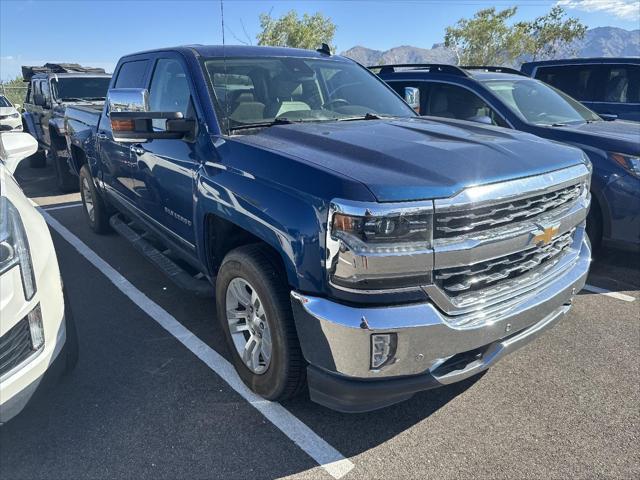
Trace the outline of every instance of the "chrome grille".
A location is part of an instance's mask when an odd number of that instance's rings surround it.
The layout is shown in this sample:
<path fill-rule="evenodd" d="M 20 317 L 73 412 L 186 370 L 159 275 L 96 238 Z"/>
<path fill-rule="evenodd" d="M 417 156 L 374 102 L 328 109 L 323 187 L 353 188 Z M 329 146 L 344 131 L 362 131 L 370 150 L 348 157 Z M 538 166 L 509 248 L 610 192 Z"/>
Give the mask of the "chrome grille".
<path fill-rule="evenodd" d="M 27 358 L 33 353 L 31 334 L 27 317 L 25 317 L 0 338 L 0 377 L 11 370 Z"/>
<path fill-rule="evenodd" d="M 434 239 L 444 239 L 465 235 L 529 219 L 559 208 L 569 204 L 581 196 L 583 184 L 578 183 L 567 187 L 535 196 L 486 207 L 466 209 L 465 210 L 440 213 L 436 212 L 434 227 Z"/>
<path fill-rule="evenodd" d="M 509 255 L 495 259 L 485 261 L 469 266 L 443 269 L 434 271 L 434 278 L 437 285 L 451 297 L 484 289 L 493 285 L 500 281 L 514 278 L 532 271 L 539 267 L 546 266 L 561 257 L 563 252 L 573 243 L 575 228 L 555 238 L 555 239 L 547 245 L 537 246 Z"/>

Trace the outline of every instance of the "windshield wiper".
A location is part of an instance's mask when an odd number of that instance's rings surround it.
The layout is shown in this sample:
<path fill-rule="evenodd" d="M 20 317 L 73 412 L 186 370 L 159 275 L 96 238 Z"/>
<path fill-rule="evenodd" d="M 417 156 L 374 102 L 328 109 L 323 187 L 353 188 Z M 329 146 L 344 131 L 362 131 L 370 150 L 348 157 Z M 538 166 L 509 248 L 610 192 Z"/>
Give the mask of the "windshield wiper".
<path fill-rule="evenodd" d="M 360 116 L 343 118 L 338 118 L 335 120 L 340 121 L 347 121 L 368 120 L 375 120 L 392 118 L 394 118 L 390 116 L 380 115 L 375 113 L 367 112 L 364 116 Z"/>
<path fill-rule="evenodd" d="M 284 117 L 280 117 L 273 120 L 274 121 L 266 122 L 248 123 L 231 127 L 230 128 L 231 131 L 240 130 L 260 128 L 264 128 L 276 125 L 283 125 L 297 123 L 302 123 L 302 119 L 296 122 Z"/>

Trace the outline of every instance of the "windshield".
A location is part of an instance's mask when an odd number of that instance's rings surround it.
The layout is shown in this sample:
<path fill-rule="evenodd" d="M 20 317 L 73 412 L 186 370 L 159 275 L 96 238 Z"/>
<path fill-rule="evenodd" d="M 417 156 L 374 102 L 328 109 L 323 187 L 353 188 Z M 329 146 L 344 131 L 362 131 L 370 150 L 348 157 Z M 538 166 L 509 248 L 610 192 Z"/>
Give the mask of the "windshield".
<path fill-rule="evenodd" d="M 599 116 L 572 98 L 550 86 L 539 81 L 528 79 L 518 79 L 516 80 L 484 80 L 482 83 L 505 103 L 510 109 L 524 120 L 537 125 L 558 125 L 582 123 L 601 120 Z"/>
<path fill-rule="evenodd" d="M 229 130 L 255 125 L 268 125 L 278 121 L 327 121 L 388 116 L 401 117 L 414 117 L 416 113 L 377 78 L 355 63 L 334 60 L 282 57 L 259 57 L 255 58 L 220 58 L 205 60 L 205 67 L 218 104 L 218 113 Z"/>
<path fill-rule="evenodd" d="M 101 100 L 105 98 L 110 81 L 110 77 L 73 77 L 63 78 L 51 79 L 51 84 L 54 98 L 61 100 Z"/>
<path fill-rule="evenodd" d="M 4 96 L 0 95 L 0 107 L 11 107 L 11 105 L 7 99 Z"/>

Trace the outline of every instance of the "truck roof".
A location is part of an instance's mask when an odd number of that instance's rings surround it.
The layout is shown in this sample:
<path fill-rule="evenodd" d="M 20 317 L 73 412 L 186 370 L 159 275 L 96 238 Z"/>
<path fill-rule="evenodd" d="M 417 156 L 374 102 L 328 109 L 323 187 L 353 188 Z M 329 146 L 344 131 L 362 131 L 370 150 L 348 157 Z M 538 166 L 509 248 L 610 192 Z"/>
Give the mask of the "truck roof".
<path fill-rule="evenodd" d="M 636 64 L 640 63 L 640 57 L 588 57 L 586 58 L 579 58 L 559 59 L 538 61 L 526 62 L 522 64 L 523 68 L 526 65 L 532 66 L 574 64 L 608 63 L 613 63 Z"/>
<path fill-rule="evenodd" d="M 314 50 L 284 47 L 256 46 L 232 45 L 208 45 L 194 44 L 143 51 L 126 55 L 126 57 L 144 54 L 148 54 L 165 51 L 177 51 L 186 54 L 194 54 L 204 57 L 283 57 L 328 58 L 332 58 L 344 60 L 344 57 L 336 55 L 329 56 Z"/>

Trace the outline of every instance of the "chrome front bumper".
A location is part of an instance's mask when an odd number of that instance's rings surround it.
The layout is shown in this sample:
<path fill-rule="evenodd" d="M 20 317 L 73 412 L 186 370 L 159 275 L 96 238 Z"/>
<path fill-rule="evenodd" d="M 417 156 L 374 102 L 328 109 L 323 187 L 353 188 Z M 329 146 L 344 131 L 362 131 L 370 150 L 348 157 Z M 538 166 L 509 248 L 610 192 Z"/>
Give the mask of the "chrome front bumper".
<path fill-rule="evenodd" d="M 292 292 L 291 297 L 298 334 L 305 358 L 315 370 L 347 380 L 361 381 L 394 380 L 400 377 L 430 375 L 441 385 L 460 381 L 487 369 L 505 355 L 524 345 L 552 326 L 566 314 L 575 295 L 585 284 L 590 262 L 591 251 L 588 239 L 584 235 L 579 252 L 574 262 L 552 279 L 514 300 L 486 311 L 487 320 L 479 324 L 475 321 L 469 328 L 454 326 L 448 317 L 431 303 L 396 306 L 359 308 L 336 303 L 330 300 Z M 397 334 L 397 347 L 394 361 L 378 370 L 370 369 L 372 333 L 391 333 Z M 439 368 L 454 355 L 480 350 L 467 364 L 454 368 Z"/>

